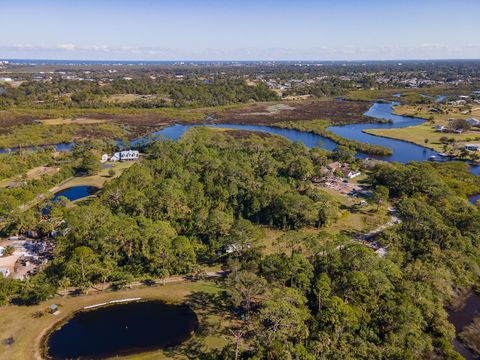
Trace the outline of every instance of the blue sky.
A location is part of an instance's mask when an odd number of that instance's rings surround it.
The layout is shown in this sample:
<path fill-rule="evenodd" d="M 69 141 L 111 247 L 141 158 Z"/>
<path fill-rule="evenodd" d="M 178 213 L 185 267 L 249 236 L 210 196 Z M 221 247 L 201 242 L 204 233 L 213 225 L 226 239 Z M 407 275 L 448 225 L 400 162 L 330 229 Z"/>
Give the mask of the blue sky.
<path fill-rule="evenodd" d="M 316 0 L 156 0 L 55 0 L 0 0 L 0 58 L 19 58 L 133 60 L 344 60 L 480 58 L 480 0 Z"/>

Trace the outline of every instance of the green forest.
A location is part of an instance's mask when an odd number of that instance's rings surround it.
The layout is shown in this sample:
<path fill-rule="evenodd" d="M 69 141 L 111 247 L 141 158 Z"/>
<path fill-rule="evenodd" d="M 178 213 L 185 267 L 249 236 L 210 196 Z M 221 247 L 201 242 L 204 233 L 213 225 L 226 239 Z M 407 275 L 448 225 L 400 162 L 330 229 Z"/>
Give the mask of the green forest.
<path fill-rule="evenodd" d="M 278 96 L 263 83 L 252 86 L 247 85 L 244 80 L 232 78 L 221 78 L 213 80 L 188 79 L 181 81 L 173 79 L 152 79 L 148 77 L 142 77 L 128 80 L 122 78 L 114 79 L 111 83 L 103 84 L 98 81 L 81 81 L 56 79 L 50 82 L 26 81 L 18 87 L 4 86 L 0 92 L 0 108 L 12 106 L 31 106 L 42 108 L 64 108 L 77 107 L 81 108 L 126 107 L 132 108 L 197 107 L 217 106 L 256 101 L 268 101 L 277 100 Z M 108 97 L 117 94 L 126 94 L 139 95 L 136 100 L 118 104 L 111 102 Z"/>
<path fill-rule="evenodd" d="M 194 127 L 178 141 L 157 141 L 144 148 L 144 159 L 107 184 L 98 196 L 74 208 L 63 202 L 52 203 L 49 221 L 60 225 L 53 259 L 44 270 L 25 282 L 0 277 L 0 301 L 34 305 L 70 285 L 84 290 L 93 284 L 109 283 L 121 287 L 136 279 L 154 279 L 183 274 L 201 273 L 205 266 L 220 265 L 229 275 L 222 282 L 224 301 L 229 312 L 240 320 L 232 331 L 236 340 L 223 348 L 200 355 L 204 359 L 416 359 L 422 358 L 461 359 L 450 344 L 455 334 L 444 307 L 458 294 L 479 285 L 480 271 L 480 210 L 467 201 L 466 196 L 473 194 L 480 184 L 463 163 L 378 164 L 367 171 L 373 197 L 368 201 L 395 204 L 402 222 L 383 232 L 378 240 L 388 251 L 385 257 L 344 235 L 323 231 L 338 216 L 340 204 L 334 196 L 315 185 L 315 179 L 326 164 L 338 159 L 339 152 L 330 153 L 317 148 L 310 149 L 278 137 Z M 9 219 L 12 229 L 27 218 L 41 230 L 44 225 L 38 207 Z M 264 231 L 277 228 L 283 232 L 274 251 L 265 251 Z M 357 162 L 350 153 L 342 161 Z"/>

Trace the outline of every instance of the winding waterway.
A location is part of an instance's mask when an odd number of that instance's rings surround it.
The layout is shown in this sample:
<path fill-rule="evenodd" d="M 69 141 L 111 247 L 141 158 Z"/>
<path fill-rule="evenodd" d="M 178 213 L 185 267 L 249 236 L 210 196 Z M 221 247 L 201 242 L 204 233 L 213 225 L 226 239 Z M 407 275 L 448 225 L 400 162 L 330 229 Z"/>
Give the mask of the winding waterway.
<path fill-rule="evenodd" d="M 392 107 L 397 103 L 374 103 L 370 109 L 364 115 L 377 119 L 385 119 L 391 121 L 388 123 L 379 123 L 353 124 L 341 126 L 332 126 L 327 129 L 340 136 L 348 139 L 391 148 L 393 153 L 389 156 L 381 157 L 375 157 L 385 161 L 404 163 L 415 161 L 426 161 L 432 156 L 438 156 L 438 153 L 422 146 L 399 140 L 376 136 L 365 133 L 364 130 L 375 129 L 387 129 L 408 127 L 421 124 L 425 121 L 419 118 L 396 115 L 392 113 Z M 360 157 L 366 157 L 365 153 L 360 155 Z"/>

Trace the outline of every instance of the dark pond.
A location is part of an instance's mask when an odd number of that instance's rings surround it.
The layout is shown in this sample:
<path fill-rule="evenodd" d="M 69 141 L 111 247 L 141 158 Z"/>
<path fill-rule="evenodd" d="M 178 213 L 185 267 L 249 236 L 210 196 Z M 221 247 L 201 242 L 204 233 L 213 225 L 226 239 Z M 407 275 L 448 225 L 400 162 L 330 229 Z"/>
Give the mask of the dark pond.
<path fill-rule="evenodd" d="M 463 329 L 463 328 L 471 323 L 476 314 L 480 313 L 480 296 L 475 293 L 471 293 L 466 299 L 461 309 L 457 311 L 449 311 L 448 321 L 455 326 L 457 336 Z M 468 360 L 476 359 L 480 358 L 467 348 L 457 339 L 454 339 L 454 346 L 457 352 L 458 352 Z"/>
<path fill-rule="evenodd" d="M 159 301 L 147 301 L 112 305 L 92 310 L 79 312 L 59 329 L 52 333 L 47 340 L 48 354 L 52 359 L 97 359 L 122 355 L 162 349 L 178 345 L 190 338 L 198 326 L 198 321 L 194 312 L 188 306 L 166 304 Z"/>
<path fill-rule="evenodd" d="M 69 201 L 73 201 L 95 194 L 99 190 L 97 187 L 91 186 L 75 186 L 63 190 L 58 192 L 54 194 L 50 201 L 52 202 L 56 202 L 62 197 L 66 197 Z M 51 210 L 51 206 L 47 204 L 41 211 L 43 215 L 48 215 Z"/>
<path fill-rule="evenodd" d="M 58 192 L 54 194 L 53 198 L 50 200 L 53 202 L 57 201 L 60 197 L 64 197 L 71 201 L 74 201 L 94 194 L 99 190 L 97 187 L 91 186 L 75 186 L 68 188 Z"/>

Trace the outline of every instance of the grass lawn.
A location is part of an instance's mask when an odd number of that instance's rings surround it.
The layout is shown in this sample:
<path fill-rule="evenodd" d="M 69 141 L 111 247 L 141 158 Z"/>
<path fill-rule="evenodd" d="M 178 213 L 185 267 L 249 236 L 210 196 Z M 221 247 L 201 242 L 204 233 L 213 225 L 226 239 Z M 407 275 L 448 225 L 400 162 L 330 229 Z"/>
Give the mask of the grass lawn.
<path fill-rule="evenodd" d="M 102 119 L 86 118 L 51 118 L 53 119 L 49 119 L 37 120 L 40 122 L 44 125 L 67 125 L 76 124 L 80 125 L 89 124 L 94 124 L 103 123 L 107 120 Z"/>
<path fill-rule="evenodd" d="M 48 176 L 52 176 L 59 172 L 61 168 L 41 166 L 38 166 L 27 171 L 24 175 L 26 180 L 31 180 L 38 179 L 45 175 Z M 16 180 L 22 181 L 22 177 L 17 175 L 6 179 L 0 180 L 0 188 L 6 187 Z"/>
<path fill-rule="evenodd" d="M 469 131 L 463 134 L 458 134 L 435 132 L 431 124 L 425 124 L 409 127 L 393 129 L 373 129 L 365 130 L 365 132 L 374 135 L 407 141 L 423 146 L 427 147 L 439 152 L 443 152 L 443 144 L 439 141 L 443 137 L 454 138 L 459 143 L 466 143 L 470 141 L 476 141 L 475 138 L 480 138 L 480 132 L 473 132 Z M 425 139 L 428 139 L 428 143 L 425 143 Z"/>
<path fill-rule="evenodd" d="M 100 188 L 102 188 L 106 181 L 113 179 L 120 176 L 123 172 L 130 167 L 136 163 L 132 161 L 126 161 L 124 162 L 118 162 L 112 163 L 112 167 L 110 168 L 101 169 L 97 174 L 91 176 L 79 177 L 73 177 L 65 181 L 61 184 L 49 190 L 55 194 L 56 192 L 75 186 L 94 186 Z M 110 177 L 108 173 L 111 168 L 116 172 L 114 176 Z"/>
<path fill-rule="evenodd" d="M 385 208 L 380 208 L 377 212 L 376 206 L 368 205 L 355 211 L 352 210 L 346 211 L 333 223 L 327 226 L 324 230 L 329 233 L 340 234 L 350 236 L 371 231 L 386 223 L 390 220 L 390 216 Z"/>
<path fill-rule="evenodd" d="M 59 297 L 46 301 L 36 306 L 8 306 L 0 307 L 0 316 L 2 323 L 0 330 L 0 340 L 13 337 L 14 341 L 13 345 L 9 346 L 0 343 L 0 359 L 18 360 L 31 359 L 40 359 L 40 347 L 44 334 L 58 322 L 86 306 L 118 299 L 137 297 L 148 299 L 158 299 L 168 302 L 187 303 L 195 310 L 199 319 L 199 329 L 194 337 L 181 346 L 168 352 L 158 351 L 136 355 L 126 356 L 125 359 L 152 359 L 171 358 L 186 359 L 196 351 L 205 351 L 224 345 L 229 337 L 224 330 L 233 320 L 228 317 L 228 313 L 219 305 L 221 296 L 222 288 L 213 282 L 197 282 L 193 283 L 170 284 L 163 286 L 142 288 L 65 298 Z M 45 311 L 50 304 L 59 304 L 60 314 L 54 315 L 47 313 L 41 317 L 32 316 L 39 311 Z"/>
<path fill-rule="evenodd" d="M 21 206 L 21 210 L 26 210 L 52 196 L 53 194 L 68 188 L 76 186 L 93 186 L 98 188 L 102 188 L 106 182 L 120 176 L 124 170 L 136 163 L 134 162 L 117 162 L 112 164 L 112 168 L 102 169 L 96 174 L 91 176 L 77 177 L 71 177 L 42 194 L 38 195 L 31 201 Z M 113 177 L 108 176 L 108 170 L 113 169 L 117 172 Z M 83 200 L 86 198 L 82 198 L 77 201 Z"/>

